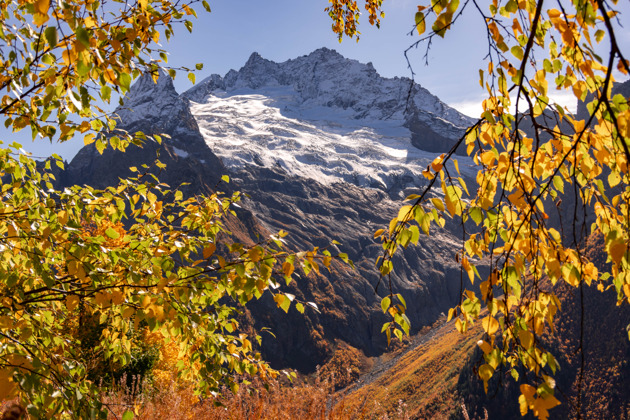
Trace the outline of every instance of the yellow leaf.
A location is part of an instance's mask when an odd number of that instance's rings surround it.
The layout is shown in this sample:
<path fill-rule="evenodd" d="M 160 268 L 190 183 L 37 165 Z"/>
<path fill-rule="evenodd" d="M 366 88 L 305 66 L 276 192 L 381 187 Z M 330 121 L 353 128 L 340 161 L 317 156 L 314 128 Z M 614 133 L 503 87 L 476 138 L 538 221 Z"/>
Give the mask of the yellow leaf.
<path fill-rule="evenodd" d="M 248 251 L 248 255 L 252 262 L 256 262 L 260 261 L 262 254 L 262 248 L 258 246 L 252 248 Z"/>
<path fill-rule="evenodd" d="M 485 393 L 486 392 L 487 394 L 488 388 L 488 382 L 492 376 L 494 372 L 494 368 L 490 365 L 489 364 L 485 364 L 481 366 L 480 367 L 478 373 L 480 378 L 483 380 Z"/>
<path fill-rule="evenodd" d="M 124 302 L 125 298 L 125 294 L 120 290 L 116 289 L 112 291 L 112 303 L 116 305 L 119 305 Z"/>
<path fill-rule="evenodd" d="M 621 180 L 621 177 L 620 177 L 618 172 L 616 171 L 611 171 L 611 172 L 608 176 L 608 181 L 611 188 L 616 186 L 617 185 L 618 185 Z"/>
<path fill-rule="evenodd" d="M 490 151 L 486 151 L 481 154 L 481 160 L 484 165 L 489 166 L 494 162 L 495 158 L 496 157 L 494 152 Z"/>
<path fill-rule="evenodd" d="M 492 335 L 496 333 L 499 327 L 499 323 L 498 322 L 494 317 L 490 316 L 488 316 L 482 320 L 482 325 L 484 330 L 490 335 Z"/>
<path fill-rule="evenodd" d="M 294 270 L 294 265 L 291 263 L 287 261 L 288 262 L 284 262 L 282 266 L 283 268 L 283 272 L 285 275 L 286 276 L 291 276 Z"/>
<path fill-rule="evenodd" d="M 462 268 L 465 270 L 468 275 L 471 282 L 472 284 L 474 281 L 474 272 L 472 266 L 471 266 L 467 257 L 463 257 L 462 260 Z"/>
<path fill-rule="evenodd" d="M 418 35 L 422 35 L 425 31 L 426 30 L 426 26 L 425 15 L 420 11 L 418 11 L 415 16 L 415 22 Z"/>
<path fill-rule="evenodd" d="M 447 322 L 451 322 L 450 321 L 456 314 L 456 310 L 454 308 L 450 308 L 448 313 Z"/>
<path fill-rule="evenodd" d="M 126 319 L 130 318 L 135 312 L 135 309 L 132 307 L 128 307 L 123 310 L 122 315 L 123 318 Z"/>
<path fill-rule="evenodd" d="M 616 264 L 620 264 L 623 257 L 626 251 L 627 247 L 625 243 L 620 240 L 614 240 L 609 246 L 609 253 L 613 262 Z"/>
<path fill-rule="evenodd" d="M 488 364 L 485 364 L 479 367 L 479 375 L 481 379 L 485 382 L 489 380 L 492 376 L 494 372 L 494 368 Z"/>
<path fill-rule="evenodd" d="M 65 210 L 61 210 L 63 211 L 58 212 L 57 217 L 58 222 L 63 225 L 66 225 L 68 220 L 68 215 L 66 211 Z"/>
<path fill-rule="evenodd" d="M 79 297 L 75 295 L 70 295 L 66 300 L 66 304 L 68 311 L 72 311 L 78 306 L 80 299 Z"/>
<path fill-rule="evenodd" d="M 431 198 L 431 202 L 439 211 L 443 211 L 446 209 L 442 200 L 438 198 Z"/>
<path fill-rule="evenodd" d="M 439 157 L 435 158 L 431 164 L 431 168 L 436 172 L 439 172 L 443 167 L 443 162 L 444 154 L 441 154 Z"/>
<path fill-rule="evenodd" d="M 110 297 L 109 293 L 103 292 L 99 292 L 95 294 L 95 301 L 97 305 L 102 306 L 108 306 L 110 302 Z"/>
<path fill-rule="evenodd" d="M 14 320 L 12 317 L 8 316 L 0 316 L 0 329 L 5 330 L 9 329 L 14 328 Z"/>
<path fill-rule="evenodd" d="M 0 400 L 4 401 L 11 398 L 15 395 L 16 387 L 16 383 L 12 380 L 13 370 L 11 369 L 0 369 Z"/>
<path fill-rule="evenodd" d="M 88 16 L 84 19 L 84 23 L 85 27 L 90 28 L 92 28 L 96 26 L 96 22 L 94 18 L 90 16 Z"/>
<path fill-rule="evenodd" d="M 47 22 L 49 18 L 48 11 L 50 4 L 50 0 L 34 0 L 34 10 L 35 12 L 33 16 L 34 23 L 38 26 L 40 26 Z"/>
<path fill-rule="evenodd" d="M 96 135 L 93 133 L 89 133 L 84 136 L 84 145 L 86 145 L 86 146 L 93 143 L 95 140 Z"/>
<path fill-rule="evenodd" d="M 552 395 L 548 395 L 544 397 L 540 397 L 536 398 L 531 406 L 534 414 L 537 417 L 541 420 L 546 420 L 549 416 L 548 410 L 560 404 L 560 402 Z"/>
<path fill-rule="evenodd" d="M 525 350 L 529 349 L 533 345 L 533 341 L 534 337 L 532 333 L 528 331 L 524 330 L 519 330 L 518 334 L 521 344 Z"/>
<path fill-rule="evenodd" d="M 50 4 L 50 0 L 35 0 L 34 4 L 34 8 L 37 13 L 47 14 Z"/>
<path fill-rule="evenodd" d="M 489 297 L 490 285 L 488 280 L 487 280 L 480 283 L 480 291 L 482 296 L 484 300 L 487 300 Z"/>
<path fill-rule="evenodd" d="M 489 354 L 492 350 L 492 346 L 487 342 L 483 340 L 480 340 L 477 344 L 484 353 L 485 354 Z"/>
<path fill-rule="evenodd" d="M 399 211 L 398 215 L 397 220 L 402 222 L 411 218 L 410 212 L 412 211 L 412 206 L 408 205 L 406 206 L 402 206 Z"/>

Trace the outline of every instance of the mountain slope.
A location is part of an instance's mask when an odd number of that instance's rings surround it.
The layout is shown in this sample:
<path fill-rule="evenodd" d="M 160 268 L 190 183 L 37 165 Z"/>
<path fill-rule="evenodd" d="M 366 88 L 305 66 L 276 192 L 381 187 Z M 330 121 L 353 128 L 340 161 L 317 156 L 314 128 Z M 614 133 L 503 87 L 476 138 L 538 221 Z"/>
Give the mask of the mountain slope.
<path fill-rule="evenodd" d="M 84 182 L 101 188 L 129 175 L 128 167 L 152 162 L 158 154 L 167 167 L 159 178 L 174 187 L 187 181 L 186 194 L 200 194 L 213 191 L 221 175 L 227 172 L 234 181 L 229 187 L 250 195 L 232 228 L 239 240 L 249 242 L 283 228 L 289 232 L 289 246 L 295 250 L 328 245 L 334 238 L 343 244 L 339 248 L 354 260 L 358 270 L 338 266 L 333 272 L 300 278 L 289 290 L 300 298 L 318 303 L 321 313 L 310 312 L 304 316 L 292 310 L 284 314 L 268 295 L 249 306 L 244 318 L 258 327 L 270 327 L 277 338 L 264 337 L 262 354 L 277 367 L 289 366 L 310 372 L 330 355 L 332 343 L 339 338 L 373 356 L 387 349 L 381 326 L 387 319 L 380 309 L 380 299 L 388 290 L 373 291 L 380 277 L 373 263 L 383 248 L 371 239 L 375 230 L 386 225 L 398 210 L 399 199 L 425 183 L 419 173 L 437 155 L 415 147 L 425 141 L 435 148 L 450 148 L 449 144 L 432 144 L 437 136 L 453 143 L 469 120 L 415 84 L 408 102 L 409 80 L 380 78 L 370 66 L 348 60 L 333 51 L 321 49 L 305 57 L 278 64 L 262 59 L 255 53 L 240 71 L 232 71 L 224 77 L 212 76 L 180 97 L 163 74 L 155 85 L 149 77 L 143 77 L 133 87 L 119 111 L 122 129 L 152 133 L 165 132 L 171 136 L 160 145 L 152 143 L 120 153 L 109 150 L 100 157 L 93 147 L 85 147 L 69 165 L 64 178 L 66 185 Z M 434 232 L 420 245 L 397 254 L 391 284 L 406 298 L 414 331 L 431 324 L 460 298 L 462 275 L 453 257 L 460 244 L 456 225 Z M 419 120 L 429 129 L 414 133 L 413 123 Z M 464 158 L 459 166 L 466 172 L 467 162 Z"/>

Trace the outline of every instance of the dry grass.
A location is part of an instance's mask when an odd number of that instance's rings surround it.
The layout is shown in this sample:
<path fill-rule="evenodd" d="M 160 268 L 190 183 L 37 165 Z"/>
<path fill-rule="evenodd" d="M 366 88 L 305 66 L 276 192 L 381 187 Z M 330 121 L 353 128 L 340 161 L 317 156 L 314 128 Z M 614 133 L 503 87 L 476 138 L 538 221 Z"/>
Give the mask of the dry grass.
<path fill-rule="evenodd" d="M 458 333 L 450 323 L 442 329 L 428 342 L 404 354 L 397 363 L 384 374 L 368 384 L 350 393 L 346 398 L 346 406 L 351 407 L 360 406 L 367 397 L 376 404 L 380 404 L 385 412 L 395 412 L 401 400 L 407 407 L 407 411 L 412 418 L 446 419 L 454 415 L 460 415 L 460 397 L 456 390 L 460 372 L 468 356 L 475 347 L 481 332 L 478 324 L 465 335 Z"/>
<path fill-rule="evenodd" d="M 305 420 L 316 419 L 328 420 L 349 419 L 409 419 L 405 404 L 400 401 L 390 413 L 379 403 L 371 402 L 366 399 L 357 406 L 349 407 L 342 395 L 334 393 L 335 382 L 322 381 L 317 374 L 311 381 L 302 380 L 299 384 L 285 384 L 275 379 L 265 384 L 258 380 L 246 385 L 241 386 L 238 392 L 233 394 L 226 389 L 222 398 L 201 400 L 193 394 L 192 387 L 180 387 L 174 381 L 169 388 L 148 390 L 145 385 L 145 392 L 134 396 L 134 386 L 130 389 L 122 386 L 103 395 L 103 401 L 111 411 L 109 419 L 121 418 L 125 410 L 134 409 L 139 419 L 163 419 L 182 420 L 187 419 L 220 420 L 293 419 Z"/>
<path fill-rule="evenodd" d="M 459 372 L 478 339 L 480 332 L 478 327 L 463 337 L 449 325 L 442 329 L 428 342 L 403 354 L 398 362 L 383 375 L 355 390 L 348 392 L 335 390 L 353 382 L 371 363 L 358 350 L 340 343 L 332 359 L 314 377 L 303 377 L 291 383 L 274 380 L 266 383 L 256 380 L 249 384 L 243 384 L 235 395 L 226 390 L 221 398 L 202 400 L 195 396 L 190 385 L 183 385 L 173 377 L 166 381 L 164 366 L 159 364 L 156 372 L 160 372 L 158 386 L 141 388 L 145 391 L 134 397 L 134 390 L 121 387 L 102 398 L 113 411 L 111 418 L 119 418 L 126 409 L 133 408 L 140 419 L 226 419 L 230 420 L 253 419 L 295 419 L 299 420 L 444 418 L 462 414 L 461 401 L 456 389 Z"/>

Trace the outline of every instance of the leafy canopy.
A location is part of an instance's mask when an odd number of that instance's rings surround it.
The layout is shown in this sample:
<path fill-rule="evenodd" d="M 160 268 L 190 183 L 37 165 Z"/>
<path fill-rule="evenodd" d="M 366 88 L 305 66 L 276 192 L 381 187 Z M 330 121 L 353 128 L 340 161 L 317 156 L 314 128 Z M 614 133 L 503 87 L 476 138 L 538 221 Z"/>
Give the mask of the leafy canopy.
<path fill-rule="evenodd" d="M 201 396 L 218 391 L 226 384 L 235 389 L 243 375 L 276 376 L 255 349 L 260 337 L 245 334 L 236 319 L 237 307 L 269 291 L 280 309 L 288 311 L 292 304 L 302 313 L 309 304 L 279 290 L 281 283 L 289 283 L 294 270 L 319 271 L 320 266 L 329 267 L 333 258 L 329 251 L 317 249 L 296 254 L 285 251 L 281 233 L 255 243 L 235 243 L 225 225 L 228 219 L 236 217 L 233 207 L 242 196 L 217 193 L 203 197 L 184 197 L 182 193 L 159 182 L 148 167 L 132 169 L 136 175 L 104 190 L 77 186 L 59 191 L 54 188 L 53 164 L 63 169 L 63 162 L 57 156 L 40 165 L 20 152 L 18 143 L 0 150 L 0 401 L 16 396 L 35 418 L 89 418 L 106 415 L 100 400 L 94 366 L 105 363 L 124 367 L 133 361 L 146 330 L 160 335 L 184 356 L 175 367 L 181 377 L 194 383 Z M 173 35 L 176 23 L 192 29 L 188 16 L 195 16 L 194 1 L 140 0 L 134 2 L 82 0 L 24 0 L 0 3 L 0 113 L 6 127 L 16 131 L 29 127 L 35 136 L 62 141 L 81 134 L 86 144 L 96 141 L 99 152 L 109 146 L 123 151 L 129 144 L 152 140 L 140 133 L 127 133 L 116 127 L 114 116 L 107 114 L 98 104 L 110 102 L 114 92 L 126 94 L 133 79 L 148 71 L 156 78 L 167 57 L 156 42 Z M 122 418 L 134 417 L 130 410 Z"/>
<path fill-rule="evenodd" d="M 0 41 L 3 45 L 0 60 L 0 90 L 2 94 L 0 109 L 6 127 L 16 131 L 30 126 L 34 138 L 38 136 L 52 140 L 66 141 L 78 133 L 83 134 L 86 144 L 96 140 L 122 150 L 133 138 L 120 131 L 117 136 L 107 139 L 104 133 L 114 129 L 115 121 L 100 105 L 110 103 L 114 93 L 126 94 L 134 78 L 149 70 L 157 80 L 157 67 L 167 62 L 167 55 L 158 43 L 163 36 L 167 40 L 173 35 L 175 24 L 182 24 L 190 31 L 194 25 L 186 18 L 197 15 L 192 6 L 199 1 L 142 0 L 131 2 L 116 0 L 67 0 L 58 2 L 47 0 L 3 2 L 0 6 Z M 210 12 L 208 4 L 203 0 L 203 6 Z M 171 76 L 175 77 L 175 69 L 170 69 Z"/>
<path fill-rule="evenodd" d="M 560 282 L 577 289 L 596 285 L 599 290 L 615 289 L 619 305 L 630 301 L 630 115 L 629 98 L 611 94 L 616 73 L 626 77 L 630 71 L 628 60 L 616 39 L 622 24 L 616 8 L 617 1 L 583 0 L 547 2 L 540 0 L 493 0 L 488 7 L 473 0 L 433 0 L 417 7 L 413 29 L 420 39 L 409 48 L 425 43 L 428 48 L 435 37 L 445 37 L 463 13 L 478 13 L 485 24 L 489 50 L 487 68 L 479 70 L 480 84 L 487 94 L 479 121 L 468 129 L 451 151 L 438 157 L 423 173 L 430 183 L 420 194 L 408 197 L 409 204 L 402 207 L 387 229 L 378 230 L 375 236 L 383 240 L 384 255 L 377 263 L 385 276 L 394 269 L 391 259 L 398 247 L 419 242 L 421 233 L 428 235 L 433 224 L 443 226 L 447 217 L 461 221 L 465 236 L 458 259 L 471 284 L 477 282 L 479 292 L 464 290 L 459 305 L 448 313 L 463 333 L 480 320 L 487 336 L 479 343 L 485 362 L 478 370 L 485 387 L 492 376 L 505 367 L 518 380 L 518 367 L 523 367 L 539 378 L 535 384 L 521 384 L 520 408 L 523 415 L 530 410 L 542 420 L 548 417 L 550 409 L 556 405 L 554 375 L 558 367 L 553 349 L 547 348 L 542 336 L 554 333 L 553 322 L 562 308 L 553 287 Z M 602 235 L 609 268 L 601 272 L 583 251 L 587 235 Z M 478 169 L 474 185 L 467 186 L 452 155 L 459 146 L 465 147 Z M 402 305 L 393 305 L 392 295 L 383 300 L 383 309 L 394 317 L 383 329 L 401 334 L 409 329 Z M 568 92 L 586 105 L 587 117 L 578 117 L 550 100 L 552 91 Z M 333 14 L 335 32 L 355 37 L 356 14 Z M 351 10 L 348 2 L 333 0 L 331 10 Z M 482 262 L 489 266 L 489 274 L 482 277 L 475 266 Z M 567 226 L 557 222 L 558 209 L 564 209 Z M 580 413 L 581 376 L 575 410 Z M 439 197 L 429 199 L 428 191 L 439 188 Z M 477 228 L 465 230 L 464 223 L 471 221 Z M 372 2 L 366 2 L 365 8 L 371 13 Z"/>

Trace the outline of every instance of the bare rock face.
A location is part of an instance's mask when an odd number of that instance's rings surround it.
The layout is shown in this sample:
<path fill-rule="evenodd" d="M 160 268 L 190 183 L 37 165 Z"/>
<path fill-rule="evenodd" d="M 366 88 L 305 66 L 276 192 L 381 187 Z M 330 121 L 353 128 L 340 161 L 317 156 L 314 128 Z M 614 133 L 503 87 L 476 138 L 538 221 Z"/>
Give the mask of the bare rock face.
<path fill-rule="evenodd" d="M 348 252 L 357 270 L 336 263 L 332 272 L 298 278 L 289 291 L 302 299 L 316 302 L 321 312 L 282 312 L 268 295 L 248 306 L 244 317 L 258 327 L 270 327 L 276 337 L 264 336 L 263 355 L 277 367 L 287 366 L 310 372 L 331 354 L 331 342 L 340 339 L 372 356 L 386 350 L 386 341 L 380 329 L 387 319 L 380 308 L 380 298 L 389 292 L 385 283 L 374 293 L 380 277 L 374 261 L 382 252 L 381 245 L 373 240 L 373 231 L 386 226 L 401 205 L 399 199 L 425 185 L 420 173 L 442 149 L 437 140 L 452 142 L 470 120 L 449 107 L 417 84 L 411 102 L 407 102 L 410 80 L 381 78 L 372 66 L 345 59 L 335 51 L 320 49 L 309 55 L 278 64 L 253 54 L 241 70 L 229 72 L 225 77 L 213 75 L 179 97 L 170 80 L 162 74 L 156 85 L 150 77 L 142 77 L 132 88 L 118 112 L 123 130 L 170 134 L 161 144 L 147 143 L 143 148 L 131 147 L 125 154 L 108 150 L 102 155 L 89 145 L 78 153 L 62 178 L 64 184 L 88 184 L 99 188 L 116 183 L 119 177 L 130 176 L 129 167 L 153 162 L 157 155 L 168 166 L 158 177 L 173 187 L 186 182 L 185 194 L 211 193 L 223 173 L 232 177 L 231 188 L 247 193 L 238 234 L 239 238 L 266 235 L 283 229 L 289 232 L 288 243 L 293 250 L 329 245 L 334 238 L 342 244 L 330 251 Z M 453 254 L 461 245 L 456 227 L 448 226 L 397 255 L 391 281 L 394 291 L 405 297 L 414 331 L 430 324 L 460 300 L 462 276 Z M 465 174 L 466 160 L 459 164 Z"/>
<path fill-rule="evenodd" d="M 190 193 L 197 192 L 209 192 L 227 170 L 218 157 L 209 150 L 199 132 L 197 123 L 189 110 L 187 101 L 179 97 L 173 86 L 171 78 L 162 73 L 156 84 L 150 75 L 144 75 L 132 86 L 122 105 L 115 112 L 120 120 L 117 127 L 131 133 L 142 132 L 148 135 L 166 133 L 170 138 L 160 144 L 148 139 L 142 147 L 130 146 L 124 153 L 107 148 L 101 156 L 93 145 L 82 148 L 70 164 L 65 175 L 65 184 L 85 184 L 100 188 L 118 183 L 119 178 L 131 176 L 130 166 L 140 167 L 143 163 L 152 166 L 156 159 L 160 159 L 169 169 L 160 174 L 160 180 L 174 187 L 186 181 L 195 184 L 194 188 L 187 187 Z"/>

